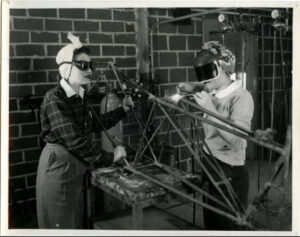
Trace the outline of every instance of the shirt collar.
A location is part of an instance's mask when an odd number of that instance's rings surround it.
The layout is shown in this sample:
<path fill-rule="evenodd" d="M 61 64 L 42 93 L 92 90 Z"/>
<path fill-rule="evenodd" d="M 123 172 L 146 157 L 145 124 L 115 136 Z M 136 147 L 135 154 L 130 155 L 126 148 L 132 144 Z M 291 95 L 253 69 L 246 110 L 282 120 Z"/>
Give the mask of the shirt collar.
<path fill-rule="evenodd" d="M 70 97 L 77 94 L 67 81 L 65 79 L 61 79 L 60 82 L 61 87 L 63 88 L 68 98 L 69 97 Z M 84 95 L 84 90 L 81 86 L 79 89 L 79 95 L 82 99 Z"/>
<path fill-rule="evenodd" d="M 217 91 L 215 92 L 215 96 L 219 99 L 221 99 L 227 96 L 240 87 L 240 83 L 239 85 L 238 81 L 235 81 L 233 82 L 227 87 L 219 91 Z"/>

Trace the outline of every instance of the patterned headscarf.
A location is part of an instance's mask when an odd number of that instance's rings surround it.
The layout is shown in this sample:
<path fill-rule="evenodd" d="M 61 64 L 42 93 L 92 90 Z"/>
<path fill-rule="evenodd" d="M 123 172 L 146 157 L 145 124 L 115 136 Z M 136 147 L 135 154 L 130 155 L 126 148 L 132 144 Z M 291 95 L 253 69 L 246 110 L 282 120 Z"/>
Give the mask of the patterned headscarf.
<path fill-rule="evenodd" d="M 72 43 L 65 46 L 58 52 L 56 59 L 56 63 L 59 64 L 63 62 L 72 62 L 74 54 L 74 50 L 82 47 L 82 43 L 80 42 L 79 37 L 74 36 L 73 34 L 69 32 L 67 37 Z M 62 78 L 67 79 L 68 79 L 71 71 L 71 64 L 63 64 L 59 67 L 59 71 Z"/>
<path fill-rule="evenodd" d="M 202 47 L 203 50 L 209 50 L 211 53 L 220 55 L 220 59 L 218 61 L 223 69 L 224 69 L 226 73 L 230 75 L 234 73 L 236 61 L 235 55 L 228 49 L 217 41 L 211 41 L 204 43 L 204 45 Z"/>

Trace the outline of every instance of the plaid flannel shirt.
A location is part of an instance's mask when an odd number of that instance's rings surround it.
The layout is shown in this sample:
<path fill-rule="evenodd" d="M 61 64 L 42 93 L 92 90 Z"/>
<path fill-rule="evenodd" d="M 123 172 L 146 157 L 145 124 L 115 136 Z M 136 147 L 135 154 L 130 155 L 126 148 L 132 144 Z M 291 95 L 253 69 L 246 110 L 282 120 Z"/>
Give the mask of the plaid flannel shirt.
<path fill-rule="evenodd" d="M 81 97 L 77 95 L 67 97 L 66 93 L 60 84 L 48 91 L 44 97 L 40 112 L 42 129 L 41 136 L 45 142 L 59 144 L 63 146 L 77 158 L 87 164 L 92 164 L 96 167 L 99 167 L 109 165 L 113 162 L 113 153 L 108 153 L 102 150 L 100 144 L 92 140 L 92 131 L 97 131 L 101 132 L 104 129 L 95 121 L 87 104 L 87 96 Z M 108 129 L 112 127 L 126 115 L 122 107 L 115 110 L 102 115 L 98 115 L 103 125 Z"/>

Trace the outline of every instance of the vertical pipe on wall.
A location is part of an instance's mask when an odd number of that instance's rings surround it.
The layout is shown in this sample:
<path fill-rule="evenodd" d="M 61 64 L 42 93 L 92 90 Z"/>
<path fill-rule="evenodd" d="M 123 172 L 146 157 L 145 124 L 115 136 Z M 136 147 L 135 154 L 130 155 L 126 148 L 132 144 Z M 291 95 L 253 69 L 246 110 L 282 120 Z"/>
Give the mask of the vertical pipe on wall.
<path fill-rule="evenodd" d="M 264 58 L 264 42 L 265 38 L 264 29 L 264 25 L 262 22 L 261 27 L 261 66 L 261 128 L 263 131 L 264 127 L 264 102 L 264 63 L 265 59 Z M 263 160 L 264 156 L 264 149 L 265 148 L 261 147 L 261 156 L 258 162 L 258 192 L 260 189 L 260 175 L 261 161 Z"/>

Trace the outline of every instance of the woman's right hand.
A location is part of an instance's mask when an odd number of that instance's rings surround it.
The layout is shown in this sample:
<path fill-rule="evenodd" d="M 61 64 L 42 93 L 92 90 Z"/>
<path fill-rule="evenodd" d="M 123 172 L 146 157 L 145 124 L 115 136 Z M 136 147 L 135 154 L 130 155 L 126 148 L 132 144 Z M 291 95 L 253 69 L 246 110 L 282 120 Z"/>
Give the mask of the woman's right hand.
<path fill-rule="evenodd" d="M 122 146 L 119 146 L 115 147 L 113 152 L 114 154 L 114 159 L 113 161 L 114 163 L 117 162 L 122 159 L 122 158 L 127 156 L 127 154 L 124 147 Z"/>

